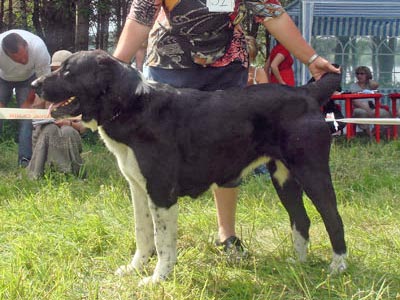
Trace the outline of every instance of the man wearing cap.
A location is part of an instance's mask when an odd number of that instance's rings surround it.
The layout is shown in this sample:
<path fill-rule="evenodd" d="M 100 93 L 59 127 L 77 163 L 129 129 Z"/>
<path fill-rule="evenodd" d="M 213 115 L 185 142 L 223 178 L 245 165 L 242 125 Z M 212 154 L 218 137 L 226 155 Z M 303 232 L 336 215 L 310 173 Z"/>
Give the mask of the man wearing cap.
<path fill-rule="evenodd" d="M 66 50 L 59 50 L 54 53 L 52 57 L 50 66 L 52 71 L 56 70 L 57 69 L 61 66 L 62 62 L 64 62 L 68 57 L 72 55 L 72 54 L 70 51 Z"/>
<path fill-rule="evenodd" d="M 15 90 L 17 105 L 22 108 L 29 108 L 32 104 L 35 98 L 34 92 L 30 85 L 35 78 L 50 72 L 50 55 L 44 42 L 41 38 L 25 30 L 10 30 L 0 34 L 0 107 L 5 107 L 12 98 L 14 88 Z M 18 140 L 19 144 L 18 157 L 18 164 L 23 167 L 27 166 L 32 154 L 32 125 L 31 120 L 20 120 L 19 135 Z M 0 122 L 0 131 L 2 128 L 2 122 Z"/>

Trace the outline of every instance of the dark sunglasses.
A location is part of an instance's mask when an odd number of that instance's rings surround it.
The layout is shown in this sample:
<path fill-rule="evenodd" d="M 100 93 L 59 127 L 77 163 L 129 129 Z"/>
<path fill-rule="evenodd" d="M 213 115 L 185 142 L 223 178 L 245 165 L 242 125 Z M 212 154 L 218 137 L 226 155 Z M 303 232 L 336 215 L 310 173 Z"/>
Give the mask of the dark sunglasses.
<path fill-rule="evenodd" d="M 356 72 L 356 75 L 365 75 L 367 73 Z"/>

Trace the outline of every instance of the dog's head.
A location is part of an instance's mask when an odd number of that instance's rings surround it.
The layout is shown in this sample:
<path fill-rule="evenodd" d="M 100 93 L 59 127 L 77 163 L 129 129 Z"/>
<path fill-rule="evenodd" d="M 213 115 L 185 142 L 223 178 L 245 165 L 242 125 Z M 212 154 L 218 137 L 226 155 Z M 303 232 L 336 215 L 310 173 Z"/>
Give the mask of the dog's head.
<path fill-rule="evenodd" d="M 64 61 L 59 69 L 34 81 L 32 85 L 38 95 L 45 100 L 54 103 L 51 109 L 51 115 L 55 118 L 65 118 L 65 117 L 82 115 L 82 120 L 87 124 L 95 122 L 94 126 L 87 126 L 93 129 L 110 119 L 128 106 L 134 106 L 135 95 L 138 97 L 146 91 L 146 85 L 142 80 L 140 73 L 101 50 L 77 52 Z"/>

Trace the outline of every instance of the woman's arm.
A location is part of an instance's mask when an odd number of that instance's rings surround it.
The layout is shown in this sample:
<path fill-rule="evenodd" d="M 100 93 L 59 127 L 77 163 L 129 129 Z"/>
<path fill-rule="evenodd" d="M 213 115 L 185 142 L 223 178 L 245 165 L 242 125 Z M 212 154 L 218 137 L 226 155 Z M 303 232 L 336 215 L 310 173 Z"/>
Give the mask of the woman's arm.
<path fill-rule="evenodd" d="M 284 13 L 278 17 L 266 19 L 263 24 L 268 31 L 292 54 L 304 64 L 308 64 L 309 61 L 316 52 L 305 40 L 296 26 L 290 17 L 287 13 Z M 335 67 L 325 59 L 321 57 L 317 57 L 308 67 L 312 76 L 317 80 L 325 73 L 328 72 L 340 73 L 340 69 Z"/>
<path fill-rule="evenodd" d="M 117 58 L 129 64 L 132 58 L 141 47 L 142 45 L 147 39 L 151 28 L 147 26 L 143 25 L 132 19 L 127 19 L 122 32 L 119 39 L 118 43 L 113 55 Z"/>
<path fill-rule="evenodd" d="M 283 54 L 279 53 L 277 53 L 277 54 L 274 58 L 271 63 L 271 71 L 280 84 L 286 84 L 282 78 L 279 69 L 279 65 L 283 62 L 285 58 Z"/>

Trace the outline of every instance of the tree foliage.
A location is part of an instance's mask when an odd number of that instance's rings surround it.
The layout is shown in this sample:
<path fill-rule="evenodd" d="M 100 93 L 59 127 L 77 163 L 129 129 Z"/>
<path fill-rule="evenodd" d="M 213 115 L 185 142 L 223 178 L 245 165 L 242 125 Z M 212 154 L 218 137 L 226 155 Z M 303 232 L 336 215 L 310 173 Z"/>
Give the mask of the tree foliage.
<path fill-rule="evenodd" d="M 0 0 L 0 33 L 15 28 L 28 30 L 38 35 L 44 40 L 48 47 L 50 53 L 63 49 L 73 51 L 97 48 L 108 50 L 113 47 L 129 11 L 131 0 L 35 0 L 31 1 L 21 0 Z"/>

